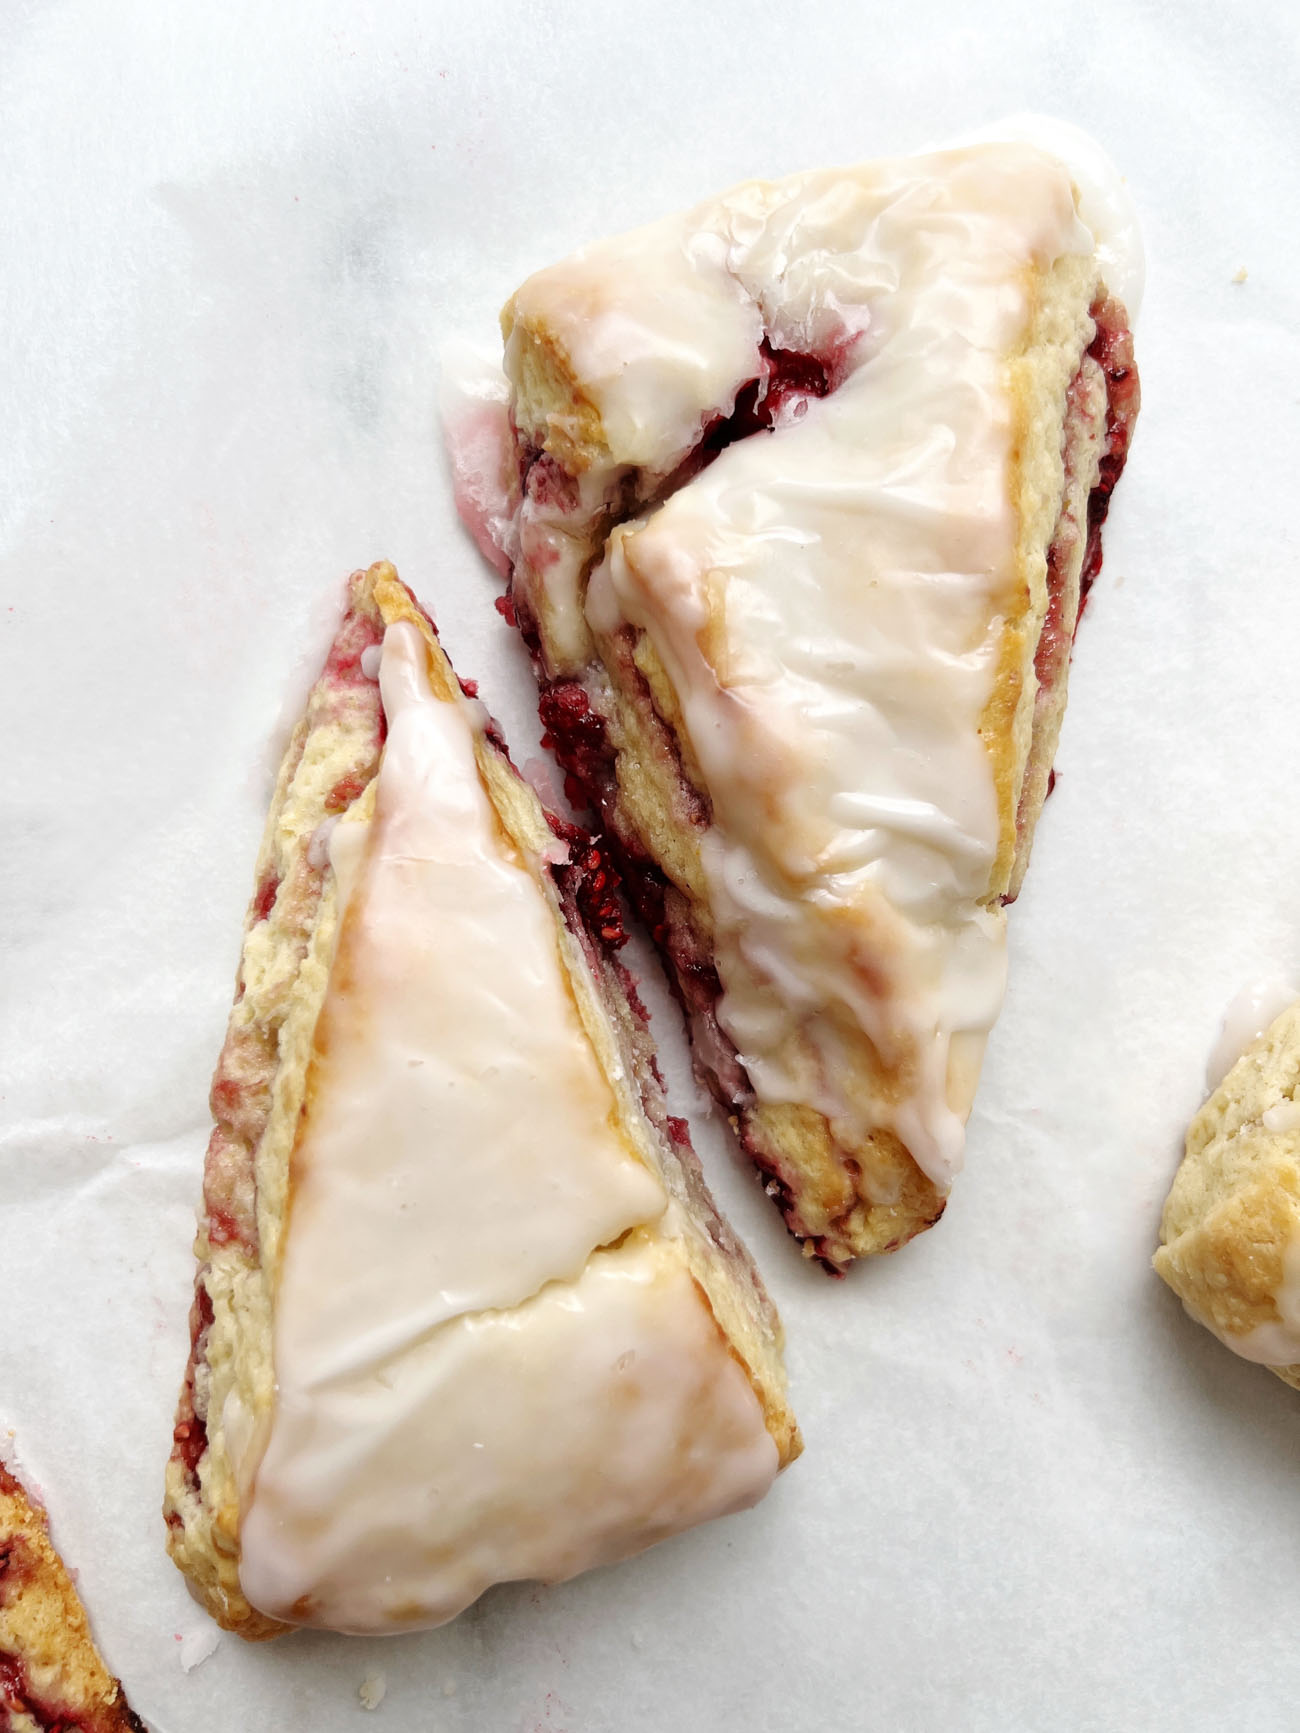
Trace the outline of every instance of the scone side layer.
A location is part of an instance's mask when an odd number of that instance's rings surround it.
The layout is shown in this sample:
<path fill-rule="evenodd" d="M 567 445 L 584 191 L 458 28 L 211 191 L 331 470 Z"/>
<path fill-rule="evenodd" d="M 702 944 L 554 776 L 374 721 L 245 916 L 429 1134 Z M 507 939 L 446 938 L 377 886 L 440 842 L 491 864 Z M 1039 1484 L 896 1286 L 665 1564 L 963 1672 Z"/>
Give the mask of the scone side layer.
<path fill-rule="evenodd" d="M 218 1623 L 253 1641 L 273 1636 L 285 1628 L 249 1606 L 238 1581 L 239 1491 L 224 1434 L 228 1399 L 246 1426 L 263 1425 L 272 1399 L 271 1288 L 294 1131 L 303 1097 L 308 1053 L 327 978 L 334 937 L 334 900 L 323 851 L 312 843 L 325 821 L 339 818 L 363 796 L 376 770 L 383 737 L 378 688 L 361 672 L 361 655 L 383 637 L 370 574 L 358 573 L 349 582 L 348 608 L 326 665 L 282 761 L 259 854 L 255 890 L 247 916 L 234 1007 L 211 1095 L 215 1125 L 206 1160 L 190 1362 L 182 1392 L 164 1506 L 170 1552 Z"/>
<path fill-rule="evenodd" d="M 1154 1267 L 1195 1319 L 1244 1356 L 1267 1364 L 1290 1384 L 1300 1375 L 1296 1305 L 1297 1253 L 1300 1249 L 1300 1106 L 1294 1099 L 1300 1080 L 1300 1006 L 1290 1006 L 1244 1052 L 1190 1122 L 1184 1155 L 1165 1203 Z"/>
<path fill-rule="evenodd" d="M 992 764 L 998 795 L 1000 840 L 989 889 L 990 899 L 1007 896 L 1025 840 L 1025 784 L 1040 716 L 1037 658 L 1050 606 L 1051 554 L 1056 543 L 1071 481 L 1084 500 L 1095 481 L 1095 458 L 1076 479 L 1067 474 L 1072 402 L 1079 394 L 1080 374 L 1095 328 L 1090 313 L 1098 278 L 1095 257 L 1067 254 L 1031 276 L 1029 294 L 1031 313 L 1019 351 L 1008 360 L 1008 382 L 1016 427 L 1009 484 L 1018 522 L 1014 582 L 1007 612 L 998 680 L 981 731 Z M 1087 399 L 1095 436 L 1105 409 L 1095 394 Z"/>
<path fill-rule="evenodd" d="M 1055 526 L 1046 548 L 1047 609 L 1038 627 L 1034 653 L 1033 718 L 1028 758 L 1020 785 L 1014 858 L 1005 897 L 1010 902 L 1019 894 L 1029 862 L 1036 825 L 1052 783 L 1052 769 L 1065 709 L 1073 644 L 1089 589 L 1102 565 L 1102 530 L 1112 493 L 1124 468 L 1140 404 L 1140 388 L 1126 310 L 1097 282 L 1089 315 L 1092 336 L 1067 389 L 1061 448 L 1064 472 Z"/>

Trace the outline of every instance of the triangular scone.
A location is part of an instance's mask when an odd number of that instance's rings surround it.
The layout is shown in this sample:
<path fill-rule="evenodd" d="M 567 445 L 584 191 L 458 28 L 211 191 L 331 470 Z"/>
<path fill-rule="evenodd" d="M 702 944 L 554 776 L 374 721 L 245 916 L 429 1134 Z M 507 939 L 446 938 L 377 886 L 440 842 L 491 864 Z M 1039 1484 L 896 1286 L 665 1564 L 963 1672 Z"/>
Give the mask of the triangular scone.
<path fill-rule="evenodd" d="M 0 1462 L 0 1727 L 8 1733 L 35 1733 L 44 1729 L 79 1729 L 83 1733 L 144 1733 L 143 1724 L 128 1705 L 120 1683 L 108 1670 L 93 1641 L 86 1614 L 65 1565 L 50 1541 L 47 1515 L 29 1496 L 13 1474 Z"/>
<path fill-rule="evenodd" d="M 595 246 L 528 279 L 502 314 L 514 454 L 504 476 L 516 510 L 482 508 L 482 489 L 458 488 L 481 541 L 486 523 L 511 569 L 511 607 L 538 664 L 544 721 L 576 794 L 603 818 L 633 896 L 670 961 L 701 1067 L 806 1250 L 833 1264 L 895 1247 L 938 1218 L 957 1166 L 985 1042 L 1004 992 L 1004 906 L 1019 890 L 1060 727 L 1071 642 L 1139 402 L 1127 320 L 1063 163 L 1029 145 L 991 145 L 741 186 L 683 216 Z"/>
<path fill-rule="evenodd" d="M 1187 1133 L 1185 1154 L 1165 1205 L 1154 1268 L 1183 1301 L 1186 1310 L 1240 1356 L 1267 1365 L 1288 1384 L 1300 1389 L 1300 1005 L 1292 1004 L 1242 1054 L 1193 1120 Z"/>
<path fill-rule="evenodd" d="M 785 1396 L 779 1324 L 751 1263 L 709 1199 L 683 1123 L 667 1116 L 642 1008 L 615 952 L 623 937 L 612 871 L 589 836 L 549 816 L 513 768 L 481 705 L 462 690 L 426 618 L 386 564 L 352 577 L 348 612 L 280 770 L 246 929 L 234 1010 L 213 1090 L 190 1365 L 182 1394 L 165 1501 L 171 1553 L 221 1624 L 256 1639 L 298 1623 L 356 1632 L 401 1631 L 450 1619 L 497 1580 L 557 1580 L 757 1500 L 800 1446 Z"/>

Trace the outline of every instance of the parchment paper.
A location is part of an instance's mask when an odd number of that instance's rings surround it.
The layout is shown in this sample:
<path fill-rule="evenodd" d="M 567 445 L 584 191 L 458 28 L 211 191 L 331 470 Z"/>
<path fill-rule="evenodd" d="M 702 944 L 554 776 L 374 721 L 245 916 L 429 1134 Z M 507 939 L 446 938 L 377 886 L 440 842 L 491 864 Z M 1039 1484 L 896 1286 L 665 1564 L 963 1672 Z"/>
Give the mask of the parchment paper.
<path fill-rule="evenodd" d="M 595 1733 L 1292 1728 L 1300 1679 L 1300 1412 L 1296 1395 L 1191 1324 L 1148 1269 L 1160 1207 L 1223 1006 L 1246 977 L 1300 968 L 1300 803 L 1296 798 L 1300 569 L 1293 540 L 1300 393 L 1297 20 L 1290 4 L 1022 3 L 616 5 L 227 0 L 221 5 L 17 1 L 0 11 L 4 428 L 0 479 L 4 946 L 0 1038 L 0 1424 L 48 1501 L 110 1663 L 158 1733 L 327 1733 L 356 1724 L 383 1683 L 376 1723 L 426 1733 Z M 702 1118 L 671 1009 L 656 1019 L 676 1106 L 691 1113 L 712 1184 L 755 1252 L 783 1312 L 807 1453 L 759 1509 L 562 1588 L 504 1588 L 446 1630 L 387 1642 L 300 1635 L 256 1650 L 226 1636 L 202 1664 L 207 1623 L 164 1554 L 160 1486 L 183 1359 L 209 1077 L 221 1040 L 271 768 L 351 568 L 388 555 L 427 602 L 523 759 L 536 748 L 534 694 L 521 650 L 490 607 L 494 583 L 455 522 L 436 420 L 439 345 L 454 335 L 491 343 L 496 309 L 523 274 L 581 242 L 693 201 L 742 177 L 892 152 L 1030 107 L 1088 126 L 1126 169 L 1145 222 L 1150 283 L 1138 337 L 1146 403 L 1077 651 L 1057 782 L 1011 931 L 1011 983 L 948 1215 L 917 1244 L 836 1284 L 803 1263 L 717 1123 Z"/>

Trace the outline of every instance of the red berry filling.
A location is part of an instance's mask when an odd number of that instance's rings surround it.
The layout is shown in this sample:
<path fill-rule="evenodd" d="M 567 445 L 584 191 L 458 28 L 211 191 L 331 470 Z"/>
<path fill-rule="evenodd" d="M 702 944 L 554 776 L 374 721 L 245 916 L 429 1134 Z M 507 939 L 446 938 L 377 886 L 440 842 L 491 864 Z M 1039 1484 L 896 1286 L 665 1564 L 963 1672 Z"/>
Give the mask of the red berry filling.
<path fill-rule="evenodd" d="M 1140 382 L 1134 362 L 1132 337 L 1123 308 L 1111 297 L 1092 308 L 1097 331 L 1088 353 L 1099 363 L 1105 374 L 1108 400 L 1105 450 L 1101 460 L 1099 480 L 1088 501 L 1088 537 L 1081 579 L 1080 617 L 1093 582 L 1103 566 L 1101 532 L 1108 513 L 1110 498 L 1124 468 L 1141 399 Z"/>
<path fill-rule="evenodd" d="M 0 1650 L 0 1711 L 5 1712 L 4 1728 L 10 1726 L 10 1716 L 21 1714 L 36 1723 L 43 1733 L 145 1733 L 143 1723 L 120 1699 L 108 1709 L 93 1708 L 79 1713 L 33 1693 L 22 1658 L 10 1651 Z"/>
<path fill-rule="evenodd" d="M 620 817 L 615 752 L 609 742 L 605 722 L 580 679 L 548 677 L 537 626 L 514 584 L 496 604 L 505 621 L 520 631 L 538 668 L 543 744 L 554 752 L 565 773 L 565 790 L 574 805 L 597 814 L 634 906 L 669 964 L 669 980 L 689 1022 L 697 1068 L 719 1100 L 739 1121 L 740 1141 L 765 1175 L 765 1185 L 797 1238 L 808 1238 L 828 1268 L 835 1270 L 827 1240 L 810 1235 L 799 1215 L 792 1186 L 773 1168 L 770 1156 L 756 1146 L 741 1111 L 752 1098 L 745 1073 L 715 1014 L 722 987 L 711 957 L 691 925 L 688 907 Z M 824 398 L 842 382 L 855 336 L 824 357 L 777 349 L 766 336 L 761 346 L 761 372 L 739 390 L 731 413 L 708 421 L 695 448 L 653 494 L 664 500 L 736 441 L 765 432 L 796 410 L 799 399 Z M 1111 494 L 1123 469 L 1141 396 L 1123 307 L 1109 297 L 1091 309 L 1097 331 L 1088 352 L 1104 370 L 1107 393 L 1105 446 L 1098 481 L 1089 498 L 1079 611 L 1101 566 L 1101 534 Z M 1054 679 L 1063 652 L 1065 577 L 1071 551 L 1062 525 L 1048 555 L 1048 609 L 1035 660 L 1044 686 Z M 564 509 L 576 508 L 576 486 L 549 455 L 518 441 L 521 486 L 531 496 Z M 638 690 L 643 718 L 659 722 L 659 745 L 676 752 L 675 737 L 655 715 L 651 696 L 628 653 L 616 671 L 621 687 Z M 708 798 L 689 783 L 677 758 L 685 822 L 708 822 Z M 634 483 L 625 483 L 627 509 L 643 509 Z"/>

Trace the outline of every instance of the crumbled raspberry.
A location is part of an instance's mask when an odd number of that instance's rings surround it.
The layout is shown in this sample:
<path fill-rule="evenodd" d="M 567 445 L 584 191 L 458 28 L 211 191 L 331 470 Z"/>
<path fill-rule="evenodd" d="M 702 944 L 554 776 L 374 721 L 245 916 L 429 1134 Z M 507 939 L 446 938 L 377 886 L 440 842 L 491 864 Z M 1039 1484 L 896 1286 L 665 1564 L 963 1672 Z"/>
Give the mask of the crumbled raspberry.
<path fill-rule="evenodd" d="M 259 883 L 255 895 L 253 905 L 254 917 L 257 922 L 267 920 L 275 901 L 281 881 L 279 875 L 272 871 L 268 871 Z"/>
<path fill-rule="evenodd" d="M 325 811 L 332 814 L 342 812 L 354 802 L 364 791 L 370 779 L 368 775 L 359 771 L 351 771 L 342 776 L 328 794 L 324 803 Z"/>

